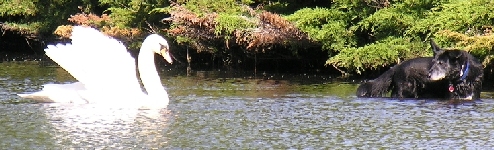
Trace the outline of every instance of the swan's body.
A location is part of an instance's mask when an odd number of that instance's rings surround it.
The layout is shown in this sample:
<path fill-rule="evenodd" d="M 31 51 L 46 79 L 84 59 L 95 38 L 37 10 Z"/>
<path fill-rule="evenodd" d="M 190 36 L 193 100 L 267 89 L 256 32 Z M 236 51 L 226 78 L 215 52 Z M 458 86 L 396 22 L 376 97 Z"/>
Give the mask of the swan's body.
<path fill-rule="evenodd" d="M 149 35 L 144 41 L 140 50 L 138 58 L 138 68 L 140 77 L 147 94 L 143 92 L 136 76 L 136 70 L 135 61 L 122 43 L 114 39 L 104 35 L 100 32 L 92 28 L 78 26 L 74 26 L 72 32 L 72 44 L 66 44 L 48 45 L 45 51 L 47 56 L 49 57 L 72 75 L 79 82 L 68 84 L 46 84 L 41 91 L 30 94 L 17 94 L 22 97 L 32 99 L 38 102 L 56 102 L 79 103 L 99 103 L 120 104 L 125 103 L 133 105 L 138 104 L 149 104 L 155 106 L 166 106 L 169 101 L 168 95 L 161 83 L 154 61 L 154 53 L 161 54 L 169 63 L 173 63 L 168 52 L 169 48 L 167 41 L 162 37 L 156 34 Z"/>

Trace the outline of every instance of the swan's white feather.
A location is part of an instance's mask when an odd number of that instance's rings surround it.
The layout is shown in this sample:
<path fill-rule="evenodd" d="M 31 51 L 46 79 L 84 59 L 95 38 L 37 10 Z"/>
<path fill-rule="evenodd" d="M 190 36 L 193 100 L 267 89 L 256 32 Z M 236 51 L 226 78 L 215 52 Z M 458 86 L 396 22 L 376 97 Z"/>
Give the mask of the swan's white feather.
<path fill-rule="evenodd" d="M 74 82 L 76 83 L 66 84 L 45 84 L 42 91 L 33 93 L 31 94 L 17 94 L 21 97 L 37 100 L 35 101 L 39 102 L 43 102 L 50 103 L 55 102 L 76 103 L 87 103 L 87 101 L 80 96 L 79 95 L 78 91 L 86 90 L 83 84 L 79 82 Z"/>
<path fill-rule="evenodd" d="M 92 28 L 83 27 L 79 26 L 75 26 L 71 35 L 72 44 L 58 44 L 54 47 L 51 46 L 45 49 L 46 55 L 67 71 L 80 82 L 82 82 L 88 90 L 100 90 L 109 92 L 113 91 L 124 92 L 138 92 L 141 90 L 136 76 L 135 60 L 128 52 L 125 46 L 120 42 L 114 39 L 104 35 L 100 32 Z"/>
<path fill-rule="evenodd" d="M 25 98 L 30 98 L 40 102 L 68 102 L 73 103 L 100 102 L 112 104 L 132 102 L 145 103 L 149 103 L 149 105 L 158 105 L 162 106 L 168 104 L 168 95 L 161 84 L 160 80 L 152 77 L 157 75 L 152 54 L 159 53 L 159 44 L 165 45 L 168 49 L 168 45 L 165 39 L 158 35 L 151 35 L 144 41 L 149 40 L 148 45 L 142 47 L 140 53 L 145 53 L 148 58 L 141 58 L 143 62 L 147 62 L 142 72 L 141 79 L 146 79 L 148 85 L 158 84 L 150 90 L 154 92 L 150 98 L 158 101 L 151 101 L 141 100 L 148 95 L 144 94 L 136 77 L 136 62 L 122 43 L 110 37 L 104 35 L 96 29 L 78 26 L 74 26 L 72 30 L 71 43 L 66 44 L 48 45 L 45 51 L 47 56 L 63 68 L 80 82 L 68 84 L 45 84 L 42 91 L 29 94 L 17 94 Z M 171 59 L 168 53 L 164 58 L 171 63 Z"/>

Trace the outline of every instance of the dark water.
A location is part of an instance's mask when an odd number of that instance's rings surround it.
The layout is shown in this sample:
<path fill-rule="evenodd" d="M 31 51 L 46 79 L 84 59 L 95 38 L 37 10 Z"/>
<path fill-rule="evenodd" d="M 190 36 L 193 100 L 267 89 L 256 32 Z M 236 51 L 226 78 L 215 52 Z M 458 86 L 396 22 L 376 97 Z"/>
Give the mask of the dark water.
<path fill-rule="evenodd" d="M 46 83 L 62 83 L 75 81 L 64 70 L 47 63 L 33 62 L 0 62 L 0 147 L 7 149 L 489 149 L 494 147 L 494 105 L 491 93 L 484 92 L 482 101 L 466 103 L 455 106 L 442 101 L 427 100 L 364 99 L 353 96 L 357 85 L 343 82 L 333 82 L 329 76 L 300 74 L 293 75 L 281 74 L 274 75 L 260 73 L 256 77 L 252 74 L 238 74 L 226 72 L 206 72 L 196 71 L 189 74 L 164 70 L 162 80 L 169 92 L 171 101 L 168 108 L 157 111 L 120 108 L 109 108 L 92 104 L 38 104 L 19 98 L 14 94 L 37 91 Z"/>

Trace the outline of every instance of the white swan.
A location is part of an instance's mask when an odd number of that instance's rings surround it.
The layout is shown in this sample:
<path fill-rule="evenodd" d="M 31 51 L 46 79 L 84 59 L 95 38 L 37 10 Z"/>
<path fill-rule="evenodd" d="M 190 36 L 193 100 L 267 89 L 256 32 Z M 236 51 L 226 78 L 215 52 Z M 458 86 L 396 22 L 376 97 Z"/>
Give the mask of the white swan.
<path fill-rule="evenodd" d="M 21 97 L 31 99 L 38 102 L 55 102 L 78 103 L 108 103 L 112 105 L 117 104 L 146 104 L 152 106 L 167 107 L 169 100 L 168 95 L 161 82 L 155 67 L 154 58 L 155 53 L 161 54 L 166 61 L 172 63 L 167 42 L 164 38 L 156 34 L 152 34 L 147 37 L 142 44 L 138 57 L 138 69 L 140 77 L 147 94 L 143 92 L 136 76 L 136 71 L 135 60 L 128 52 L 125 46 L 120 42 L 110 37 L 104 35 L 96 29 L 80 26 L 74 26 L 72 30 L 71 43 L 66 44 L 48 45 L 45 51 L 47 56 L 57 63 L 79 81 L 71 84 L 46 84 L 41 91 L 30 94 L 17 94 Z"/>

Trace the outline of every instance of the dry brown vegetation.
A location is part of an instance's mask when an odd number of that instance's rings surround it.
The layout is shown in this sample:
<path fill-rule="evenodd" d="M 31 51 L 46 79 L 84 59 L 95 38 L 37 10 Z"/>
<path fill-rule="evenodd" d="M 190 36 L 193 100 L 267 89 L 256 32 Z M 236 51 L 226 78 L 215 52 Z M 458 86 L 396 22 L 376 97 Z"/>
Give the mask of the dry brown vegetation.
<path fill-rule="evenodd" d="M 236 29 L 230 34 L 219 34 L 215 31 L 218 25 L 217 19 L 218 15 L 217 13 L 210 13 L 199 15 L 180 5 L 172 5 L 171 17 L 163 20 L 178 25 L 166 31 L 174 36 L 182 36 L 194 39 L 191 44 L 193 47 L 199 51 L 211 51 L 207 48 L 218 43 L 225 43 L 224 47 L 228 48 L 234 46 L 242 47 L 248 50 L 263 51 L 271 48 L 274 46 L 295 47 L 304 44 L 304 46 L 309 46 L 309 44 L 314 44 L 309 38 L 307 34 L 301 31 L 292 24 L 280 16 L 266 11 L 256 10 L 246 6 L 243 8 L 253 16 L 252 18 L 241 16 L 245 20 L 254 24 L 253 28 Z"/>
<path fill-rule="evenodd" d="M 67 20 L 77 25 L 88 26 L 96 28 L 101 30 L 105 34 L 114 37 L 123 41 L 124 42 L 128 42 L 137 37 L 142 36 L 142 32 L 136 28 L 122 28 L 117 26 L 113 26 L 111 18 L 108 15 L 104 14 L 100 16 L 90 13 L 89 14 L 85 13 L 79 13 L 72 16 Z M 69 38 L 71 34 L 72 26 L 68 25 L 63 25 L 56 28 L 54 33 L 62 38 Z"/>

